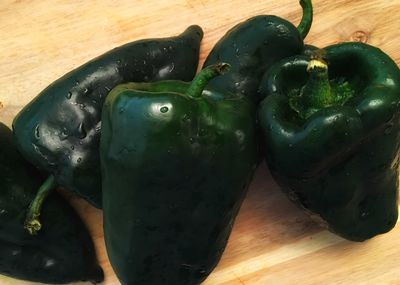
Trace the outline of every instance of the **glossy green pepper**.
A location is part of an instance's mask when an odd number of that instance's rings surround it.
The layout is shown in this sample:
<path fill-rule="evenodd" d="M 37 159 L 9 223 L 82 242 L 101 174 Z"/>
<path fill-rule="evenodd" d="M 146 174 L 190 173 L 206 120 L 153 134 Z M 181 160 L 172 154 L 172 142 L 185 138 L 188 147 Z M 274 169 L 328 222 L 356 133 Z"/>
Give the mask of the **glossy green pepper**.
<path fill-rule="evenodd" d="M 90 236 L 83 223 L 68 203 L 56 193 L 52 193 L 44 207 L 41 216 L 46 225 L 38 235 L 31 235 L 24 230 L 25 212 L 43 181 L 37 170 L 27 163 L 18 152 L 14 143 L 11 130 L 4 125 L 0 123 L 0 258 L 0 274 L 7 275 L 11 277 L 31 281 L 57 284 L 81 281 L 89 281 L 96 283 L 103 281 L 103 272 L 97 263 L 93 244 Z"/>
<path fill-rule="evenodd" d="M 102 119 L 101 156 L 103 182 L 104 220 L 105 239 L 110 262 L 123 285 L 157 285 L 161 284 L 190 285 L 200 284 L 217 264 L 224 250 L 236 216 L 244 197 L 256 165 L 254 120 L 255 112 L 253 104 L 248 100 L 229 93 L 219 93 L 209 89 L 203 91 L 209 80 L 228 69 L 223 63 L 205 68 L 191 83 L 176 81 L 166 81 L 155 83 L 133 83 L 116 87 L 109 95 L 104 106 Z"/>
<path fill-rule="evenodd" d="M 253 17 L 243 22 L 238 24 L 228 31 L 225 36 L 220 39 L 208 56 L 203 67 L 220 62 L 228 62 L 231 66 L 230 72 L 214 79 L 210 83 L 209 87 L 225 92 L 230 92 L 236 94 L 240 94 L 250 98 L 253 102 L 258 104 L 262 99 L 263 94 L 258 91 L 259 84 L 264 73 L 275 63 L 284 58 L 300 54 L 304 52 L 304 45 L 303 40 L 307 35 L 311 27 L 313 18 L 313 12 L 311 0 L 299 0 L 303 10 L 303 16 L 301 22 L 297 28 L 291 23 L 284 19 L 271 15 L 261 15 Z"/>
<path fill-rule="evenodd" d="M 37 167 L 46 171 L 54 176 L 55 183 L 70 191 L 76 192 L 96 207 L 101 208 L 101 180 L 99 150 L 99 146 L 101 126 L 101 112 L 104 100 L 111 89 L 120 83 L 153 81 L 174 79 L 179 80 L 190 81 L 196 73 L 199 55 L 199 48 L 203 33 L 199 26 L 191 26 L 179 36 L 169 38 L 153 39 L 147 39 L 133 42 L 114 49 L 88 62 L 63 76 L 45 89 L 17 115 L 13 123 L 13 127 L 18 147 L 25 158 Z M 29 215 L 34 216 L 35 212 Z"/>
<path fill-rule="evenodd" d="M 342 43 L 326 47 L 323 52 L 315 52 L 313 58 L 295 57 L 284 60 L 273 67 L 265 77 L 261 89 L 267 97 L 261 104 L 259 116 L 265 142 L 267 162 L 274 177 L 290 197 L 313 215 L 322 218 L 330 230 L 350 240 L 361 241 L 391 230 L 396 223 L 398 214 L 398 190 L 400 134 L 400 70 L 392 59 L 380 50 L 369 45 L 360 43 Z"/>

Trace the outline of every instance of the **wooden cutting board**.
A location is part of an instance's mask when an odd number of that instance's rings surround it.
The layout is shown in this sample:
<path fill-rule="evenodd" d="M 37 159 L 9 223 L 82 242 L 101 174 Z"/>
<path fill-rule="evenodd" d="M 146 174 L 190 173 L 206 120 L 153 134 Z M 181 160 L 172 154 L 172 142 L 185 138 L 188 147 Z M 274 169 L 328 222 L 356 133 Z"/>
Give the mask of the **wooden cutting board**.
<path fill-rule="evenodd" d="M 191 24 L 201 25 L 205 32 L 200 60 L 201 64 L 216 41 L 231 27 L 237 23 L 257 14 L 274 14 L 285 18 L 297 25 L 301 17 L 301 10 L 296 0 L 272 0 L 254 1 L 232 0 L 117 1 L 61 0 L 0 0 L 0 120 L 10 125 L 13 118 L 21 108 L 50 83 L 72 69 L 112 48 L 133 40 L 152 37 L 163 37 L 178 34 Z M 391 232 L 363 243 L 348 242 L 322 229 L 301 211 L 291 204 L 273 181 L 266 167 L 262 165 L 258 170 L 237 220 L 227 248 L 219 265 L 203 285 L 207 285 L 356 284 L 400 284 L 400 226 L 396 226 Z M 367 42 L 381 48 L 400 65 L 400 0 L 314 0 L 315 15 L 314 24 L 306 42 L 322 47 L 336 42 L 353 40 Z M 99 259 L 106 273 L 105 285 L 119 284 L 108 262 L 104 245 L 102 227 L 102 213 L 75 196 L 69 198 L 82 215 L 91 231 L 98 250 Z M 23 284 L 34 284 L 0 277 L 0 285 Z"/>

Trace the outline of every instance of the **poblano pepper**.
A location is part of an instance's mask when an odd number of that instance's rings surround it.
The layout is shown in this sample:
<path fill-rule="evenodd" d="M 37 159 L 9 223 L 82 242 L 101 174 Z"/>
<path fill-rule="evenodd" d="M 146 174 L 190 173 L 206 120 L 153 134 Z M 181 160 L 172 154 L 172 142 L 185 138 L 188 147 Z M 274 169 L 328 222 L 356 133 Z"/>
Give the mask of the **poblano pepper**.
<path fill-rule="evenodd" d="M 13 123 L 17 145 L 24 157 L 36 166 L 55 176 L 55 183 L 70 191 L 76 192 L 97 207 L 101 208 L 101 180 L 99 150 L 101 123 L 101 112 L 104 100 L 111 89 L 118 84 L 128 82 L 142 82 L 172 79 L 191 81 L 196 72 L 199 54 L 199 47 L 203 34 L 200 26 L 191 26 L 179 36 L 168 38 L 142 40 L 126 44 L 110 51 L 98 57 L 68 73 L 53 83 L 44 90 L 18 114 Z"/>
<path fill-rule="evenodd" d="M 118 86 L 110 93 L 105 102 L 102 119 L 101 156 L 103 182 L 104 220 L 105 239 L 110 262 L 123 285 L 157 285 L 161 284 L 186 285 L 200 284 L 217 264 L 224 250 L 236 216 L 244 197 L 256 165 L 254 120 L 255 112 L 253 104 L 248 100 L 229 93 L 218 93 L 211 89 L 203 90 L 209 80 L 228 69 L 226 63 L 207 67 L 190 83 L 175 81 L 166 81 L 155 83 L 135 83 Z"/>
<path fill-rule="evenodd" d="M 56 193 L 52 193 L 44 207 L 41 215 L 45 225 L 42 231 L 36 235 L 31 235 L 25 231 L 24 226 L 25 212 L 43 181 L 36 169 L 26 162 L 18 152 L 14 143 L 11 130 L 4 125 L 0 123 L 0 170 L 1 174 L 0 181 L 0 274 L 20 279 L 39 282 L 59 284 L 80 281 L 90 281 L 95 283 L 103 281 L 103 272 L 97 263 L 93 244 L 90 236 L 84 225 L 71 206 Z"/>
<path fill-rule="evenodd" d="M 369 45 L 360 43 L 343 43 L 327 47 L 323 53 L 316 52 L 313 58 L 295 57 L 284 60 L 273 67 L 265 77 L 261 89 L 268 97 L 262 102 L 259 115 L 266 147 L 266 159 L 273 175 L 292 200 L 296 202 L 312 214 L 321 218 L 327 225 L 329 229 L 345 238 L 356 241 L 361 241 L 391 230 L 396 223 L 398 214 L 398 191 L 400 132 L 400 70 L 391 58 L 380 50 Z"/>
<path fill-rule="evenodd" d="M 261 78 L 266 71 L 275 63 L 284 58 L 300 54 L 304 52 L 304 45 L 303 40 L 307 35 L 311 27 L 313 18 L 313 12 L 311 0 L 299 0 L 303 10 L 303 16 L 301 22 L 297 28 L 291 23 L 284 19 L 271 15 L 261 15 L 253 17 L 243 22 L 238 24 L 228 31 L 225 36 L 220 39 L 208 56 L 203 67 L 220 62 L 228 62 L 231 66 L 230 72 L 214 79 L 210 82 L 209 87 L 219 90 L 243 95 L 250 98 L 253 102 L 257 104 L 262 100 L 263 96 L 258 90 Z"/>

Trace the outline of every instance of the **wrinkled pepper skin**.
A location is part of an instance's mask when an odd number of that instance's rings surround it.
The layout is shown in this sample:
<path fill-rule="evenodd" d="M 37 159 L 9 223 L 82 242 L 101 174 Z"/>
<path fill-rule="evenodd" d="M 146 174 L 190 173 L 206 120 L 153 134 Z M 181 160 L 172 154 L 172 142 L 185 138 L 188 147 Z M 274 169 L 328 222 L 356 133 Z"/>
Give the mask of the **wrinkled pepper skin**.
<path fill-rule="evenodd" d="M 14 144 L 11 130 L 4 125 L 0 123 L 0 170 L 1 174 L 0 181 L 0 273 L 15 278 L 37 282 L 57 284 L 69 283 L 79 281 L 89 281 L 96 283 L 103 281 L 103 272 L 97 264 L 93 243 L 89 234 L 79 217 L 67 203 L 56 193 L 52 193 L 44 207 L 41 216 L 46 225 L 38 235 L 30 235 L 24 228 L 25 211 L 43 180 L 37 170 L 27 163 L 18 152 Z"/>
<path fill-rule="evenodd" d="M 261 15 L 253 17 L 231 28 L 217 43 L 208 56 L 204 64 L 204 67 L 220 62 L 228 62 L 231 66 L 231 71 L 214 79 L 210 83 L 209 88 L 243 95 L 249 98 L 257 105 L 263 98 L 263 94 L 257 91 L 264 73 L 275 63 L 285 58 L 299 54 L 304 53 L 304 45 L 303 40 L 308 33 L 312 23 L 313 14 L 311 0 L 301 0 L 300 3 L 303 9 L 303 18 L 298 28 L 286 20 L 272 15 Z"/>
<path fill-rule="evenodd" d="M 195 97 L 188 96 L 189 83 L 170 81 L 151 84 L 129 84 L 116 87 L 109 95 L 104 106 L 101 145 L 101 156 L 103 180 L 104 218 L 105 239 L 110 262 L 123 285 L 199 285 L 217 264 L 224 250 L 236 216 L 244 197 L 256 165 L 254 123 L 255 111 L 252 103 L 246 99 L 207 90 Z"/>
<path fill-rule="evenodd" d="M 168 38 L 142 40 L 130 43 L 114 49 L 98 57 L 63 76 L 45 89 L 17 115 L 13 123 L 13 127 L 18 147 L 26 159 L 36 166 L 54 175 L 59 185 L 70 191 L 76 192 L 96 207 L 101 208 L 101 180 L 99 150 L 101 123 L 101 111 L 105 99 L 110 90 L 118 84 L 128 82 L 142 82 L 172 79 L 191 81 L 196 72 L 199 54 L 199 47 L 203 34 L 200 26 L 191 26 L 179 36 Z"/>
<path fill-rule="evenodd" d="M 309 61 L 306 57 L 295 57 L 284 60 L 273 67 L 262 83 L 266 98 L 261 104 L 259 116 L 266 148 L 266 160 L 274 177 L 290 197 L 313 215 L 322 219 L 330 230 L 349 240 L 362 241 L 386 232 L 393 228 L 396 223 L 398 215 L 398 191 L 400 132 L 400 71 L 395 62 L 380 50 L 366 44 L 358 43 L 343 43 L 324 48 L 329 69 L 329 80 L 344 79 L 353 91 L 355 95 L 340 105 L 334 104 L 320 109 L 306 119 L 301 119 L 288 102 L 290 91 L 304 87 L 308 79 L 307 68 Z"/>

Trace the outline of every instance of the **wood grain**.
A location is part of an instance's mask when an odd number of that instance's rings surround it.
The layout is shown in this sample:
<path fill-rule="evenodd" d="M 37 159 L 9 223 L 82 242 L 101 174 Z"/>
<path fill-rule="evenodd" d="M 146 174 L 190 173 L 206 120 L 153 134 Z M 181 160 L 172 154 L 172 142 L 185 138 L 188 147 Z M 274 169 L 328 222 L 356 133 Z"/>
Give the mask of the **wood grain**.
<path fill-rule="evenodd" d="M 44 0 L 1 0 L 0 6 L 0 121 L 10 125 L 13 118 L 20 109 L 50 83 L 72 69 L 112 48 L 133 40 L 152 37 L 163 37 L 178 34 L 191 24 L 199 24 L 205 31 L 200 60 L 201 64 L 216 41 L 231 27 L 237 23 L 257 14 L 274 14 L 285 18 L 297 25 L 302 15 L 297 0 L 267 0 L 261 1 L 217 0 L 132 1 Z M 400 284 L 400 247 L 399 226 L 389 233 L 363 243 L 348 242 L 322 229 L 301 211 L 292 205 L 280 191 L 263 164 L 257 172 L 248 195 L 242 207 L 227 248 L 219 265 L 203 285 L 336 284 Z M 379 47 L 400 64 L 400 0 L 314 0 L 314 23 L 306 42 L 321 46 L 343 41 L 363 41 Z M 106 273 L 105 285 L 115 285 L 119 284 L 108 262 L 103 240 L 102 225 L 102 213 L 77 197 L 68 197 L 85 220 L 94 238 L 98 251 L 99 259 Z M 0 285 L 26 285 L 35 283 L 19 281 L 0 276 Z"/>

